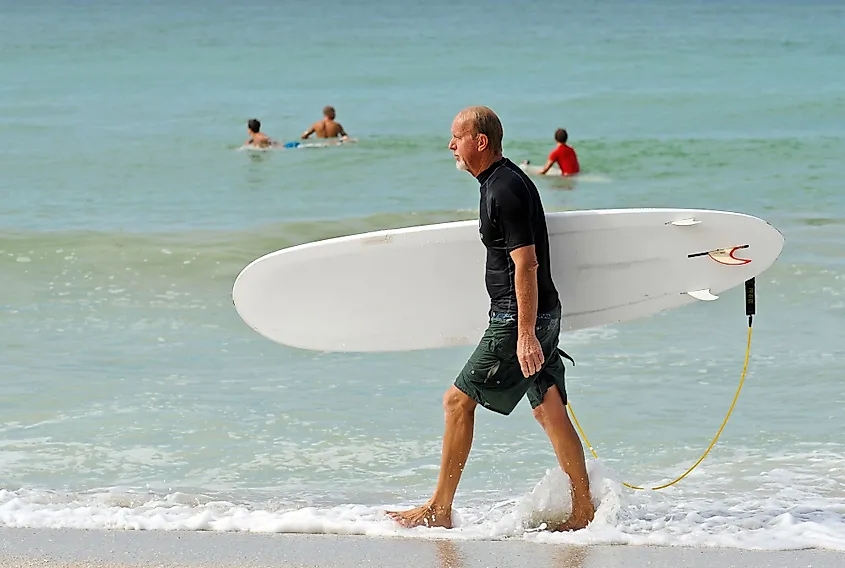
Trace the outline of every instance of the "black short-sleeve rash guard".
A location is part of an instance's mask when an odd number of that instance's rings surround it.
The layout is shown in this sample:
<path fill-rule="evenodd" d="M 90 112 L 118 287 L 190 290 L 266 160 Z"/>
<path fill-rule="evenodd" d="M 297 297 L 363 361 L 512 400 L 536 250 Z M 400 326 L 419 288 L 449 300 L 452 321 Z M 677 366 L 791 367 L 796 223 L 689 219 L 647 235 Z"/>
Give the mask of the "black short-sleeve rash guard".
<path fill-rule="evenodd" d="M 525 246 L 534 245 L 539 266 L 537 271 L 538 285 L 538 313 L 549 312 L 557 306 L 559 296 L 551 277 L 549 253 L 549 242 L 544 212 L 539 193 L 535 185 L 519 167 L 507 158 L 503 157 L 477 176 L 480 186 L 479 228 L 482 242 L 487 248 L 485 283 L 491 300 L 491 311 L 517 313 L 517 304 L 514 278 L 515 266 L 509 252 Z"/>

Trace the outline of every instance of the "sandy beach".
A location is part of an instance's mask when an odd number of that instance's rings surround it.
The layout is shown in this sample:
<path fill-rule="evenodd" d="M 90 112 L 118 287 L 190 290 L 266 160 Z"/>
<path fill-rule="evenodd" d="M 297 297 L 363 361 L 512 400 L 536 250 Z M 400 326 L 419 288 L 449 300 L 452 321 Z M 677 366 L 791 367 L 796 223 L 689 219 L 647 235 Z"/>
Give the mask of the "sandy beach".
<path fill-rule="evenodd" d="M 533 543 L 521 541 L 473 541 L 402 539 L 325 535 L 262 534 L 162 531 L 94 531 L 67 529 L 25 529 L 3 528 L 0 532 L 0 564 L 5 568 L 268 568 L 410 567 L 415 568 L 507 568 L 511 567 L 554 568 L 608 568 L 642 566 L 653 568 L 697 567 L 744 568 L 794 567 L 837 568 L 845 565 L 845 553 L 821 550 L 766 551 L 669 547 L 598 546 L 582 547 Z"/>

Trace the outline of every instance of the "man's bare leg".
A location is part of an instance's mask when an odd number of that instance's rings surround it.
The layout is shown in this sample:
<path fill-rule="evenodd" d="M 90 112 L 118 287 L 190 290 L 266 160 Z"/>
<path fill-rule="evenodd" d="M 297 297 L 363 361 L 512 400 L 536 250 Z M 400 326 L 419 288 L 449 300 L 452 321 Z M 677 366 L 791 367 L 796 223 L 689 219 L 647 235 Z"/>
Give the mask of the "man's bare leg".
<path fill-rule="evenodd" d="M 432 497 L 425 505 L 406 511 L 387 511 L 389 516 L 404 526 L 408 527 L 423 526 L 452 528 L 451 511 L 455 494 L 472 445 L 475 411 L 477 403 L 454 385 L 444 395 L 445 424 L 440 471 L 436 488 Z"/>
<path fill-rule="evenodd" d="M 554 530 L 576 530 L 586 527 L 593 519 L 595 511 L 591 501 L 588 476 L 586 470 L 585 458 L 581 441 L 571 423 L 557 385 L 547 390 L 543 401 L 534 411 L 534 415 L 549 437 L 561 467 L 571 480 L 572 502 L 572 512 L 568 520 Z"/>

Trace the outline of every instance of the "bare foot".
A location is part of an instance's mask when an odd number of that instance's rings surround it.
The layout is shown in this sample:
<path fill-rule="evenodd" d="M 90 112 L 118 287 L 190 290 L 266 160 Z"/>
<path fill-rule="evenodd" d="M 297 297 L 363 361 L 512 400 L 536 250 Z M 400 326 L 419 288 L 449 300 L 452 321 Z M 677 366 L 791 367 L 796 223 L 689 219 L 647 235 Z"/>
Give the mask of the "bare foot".
<path fill-rule="evenodd" d="M 405 511 L 386 511 L 387 515 L 406 528 L 410 528 L 419 526 L 452 528 L 451 515 L 451 509 L 445 507 L 435 506 L 430 503 L 426 503 L 425 505 Z"/>
<path fill-rule="evenodd" d="M 594 517 L 595 510 L 590 502 L 589 506 L 579 510 L 574 510 L 567 520 L 556 528 L 550 529 L 554 531 L 576 531 L 587 527 Z"/>

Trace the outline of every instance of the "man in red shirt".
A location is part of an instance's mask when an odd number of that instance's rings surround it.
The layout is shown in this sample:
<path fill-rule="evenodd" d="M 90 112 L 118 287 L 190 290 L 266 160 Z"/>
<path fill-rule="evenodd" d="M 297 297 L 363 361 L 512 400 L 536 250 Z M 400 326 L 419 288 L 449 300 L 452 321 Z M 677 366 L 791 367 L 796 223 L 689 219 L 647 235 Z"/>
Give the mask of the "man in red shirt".
<path fill-rule="evenodd" d="M 577 156 L 575 150 L 566 144 L 568 137 L 567 130 L 558 128 L 554 136 L 559 145 L 549 154 L 548 160 L 544 167 L 537 173 L 541 175 L 546 174 L 555 162 L 557 163 L 563 176 L 573 175 L 579 173 L 580 168 Z"/>

